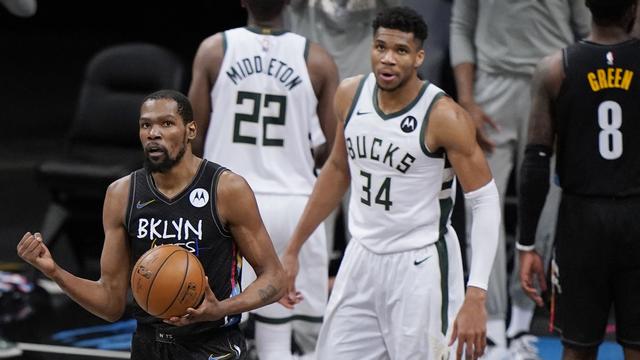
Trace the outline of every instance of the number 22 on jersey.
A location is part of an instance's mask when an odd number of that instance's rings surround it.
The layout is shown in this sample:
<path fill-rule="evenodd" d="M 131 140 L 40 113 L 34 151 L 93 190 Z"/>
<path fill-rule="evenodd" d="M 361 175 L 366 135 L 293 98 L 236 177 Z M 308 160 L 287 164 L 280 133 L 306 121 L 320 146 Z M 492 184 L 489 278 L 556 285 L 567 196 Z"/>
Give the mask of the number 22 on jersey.
<path fill-rule="evenodd" d="M 280 138 L 272 138 L 268 137 L 268 128 L 270 125 L 277 126 L 284 126 L 287 100 L 286 96 L 270 94 L 263 94 L 245 91 L 238 91 L 236 104 L 241 105 L 252 102 L 253 105 L 251 113 L 236 113 L 233 132 L 233 142 L 236 143 L 258 144 L 258 140 L 255 136 L 243 135 L 241 132 L 243 122 L 258 124 L 262 123 L 262 134 L 261 145 L 266 146 L 275 146 L 284 147 L 284 139 Z M 274 104 L 279 107 L 277 116 L 270 116 L 262 115 L 262 110 L 270 108 Z"/>

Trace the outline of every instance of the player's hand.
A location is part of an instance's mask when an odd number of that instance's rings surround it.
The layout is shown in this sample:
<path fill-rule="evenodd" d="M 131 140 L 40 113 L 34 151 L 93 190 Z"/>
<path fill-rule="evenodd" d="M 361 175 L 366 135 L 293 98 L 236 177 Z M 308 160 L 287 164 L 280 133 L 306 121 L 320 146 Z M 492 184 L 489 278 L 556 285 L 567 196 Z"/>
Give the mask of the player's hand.
<path fill-rule="evenodd" d="M 55 271 L 57 266 L 50 253 L 47 247 L 43 242 L 41 234 L 37 232 L 34 235 L 27 231 L 17 246 L 17 252 L 20 258 L 21 258 L 40 271 L 47 277 L 52 277 Z"/>
<path fill-rule="evenodd" d="M 303 298 L 300 292 L 296 290 L 295 283 L 299 268 L 298 256 L 285 251 L 284 255 L 282 257 L 281 261 L 285 271 L 286 283 L 286 291 L 283 297 L 278 302 L 287 308 L 292 309 L 297 304 L 303 300 Z"/>
<path fill-rule="evenodd" d="M 209 321 L 215 321 L 225 316 L 219 300 L 215 296 L 209 285 L 208 277 L 205 277 L 205 293 L 203 302 L 196 308 L 189 308 L 186 310 L 186 314 L 180 317 L 173 317 L 164 320 L 165 323 L 177 326 L 183 326 L 198 322 Z"/>
<path fill-rule="evenodd" d="M 526 294 L 539 306 L 543 306 L 544 302 L 540 293 L 546 291 L 547 288 L 542 258 L 534 249 L 530 251 L 519 251 L 520 269 L 519 275 L 521 284 L 521 286 Z M 540 286 L 541 292 L 537 290 L 534 283 L 536 279 L 539 286 Z"/>
<path fill-rule="evenodd" d="M 491 140 L 486 133 L 484 127 L 486 123 L 497 131 L 500 131 L 498 124 L 482 110 L 482 108 L 474 101 L 466 101 L 459 104 L 469 113 L 475 124 L 476 128 L 476 136 L 478 143 L 483 150 L 491 153 L 495 148 L 495 142 Z"/>
<path fill-rule="evenodd" d="M 464 352 L 465 359 L 477 359 L 484 354 L 486 346 L 486 328 L 487 316 L 485 307 L 486 291 L 476 287 L 470 286 L 467 290 L 464 302 L 454 322 L 449 346 L 453 345 L 457 338 L 458 342 L 456 352 L 456 359 L 461 360 Z"/>

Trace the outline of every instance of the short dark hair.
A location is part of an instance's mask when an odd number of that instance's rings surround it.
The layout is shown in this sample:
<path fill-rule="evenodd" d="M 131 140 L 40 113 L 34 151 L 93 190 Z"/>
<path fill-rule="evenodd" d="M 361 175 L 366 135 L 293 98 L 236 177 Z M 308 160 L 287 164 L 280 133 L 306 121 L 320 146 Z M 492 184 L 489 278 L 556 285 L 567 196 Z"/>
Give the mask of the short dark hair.
<path fill-rule="evenodd" d="M 247 9 L 257 21 L 266 21 L 271 20 L 279 16 L 283 10 L 286 4 L 286 0 L 245 0 L 245 5 Z"/>
<path fill-rule="evenodd" d="M 631 7 L 638 2 L 636 0 L 586 0 L 586 5 L 591 11 L 594 23 L 598 25 L 604 26 L 619 25 L 624 27 L 628 25 L 622 22 L 631 20 L 626 18 Z"/>
<path fill-rule="evenodd" d="M 153 93 L 146 96 L 142 104 L 149 100 L 170 99 L 175 101 L 177 105 L 178 113 L 182 118 L 184 123 L 186 124 L 193 121 L 193 112 L 191 104 L 189 100 L 185 95 L 178 91 L 169 89 L 164 89 Z"/>
<path fill-rule="evenodd" d="M 413 33 L 414 37 L 419 40 L 421 44 L 428 38 L 428 27 L 422 16 L 410 7 L 399 6 L 386 9 L 378 13 L 372 24 L 374 34 L 381 27 L 403 31 L 401 32 Z"/>

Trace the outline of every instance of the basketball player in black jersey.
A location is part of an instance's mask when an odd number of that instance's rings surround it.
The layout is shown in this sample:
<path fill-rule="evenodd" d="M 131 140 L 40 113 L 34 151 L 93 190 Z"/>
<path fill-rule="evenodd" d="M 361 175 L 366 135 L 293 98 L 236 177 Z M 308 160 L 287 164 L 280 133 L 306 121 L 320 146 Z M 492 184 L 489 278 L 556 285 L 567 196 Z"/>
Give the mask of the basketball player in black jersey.
<path fill-rule="evenodd" d="M 191 142 L 197 133 L 189 100 L 180 92 L 165 90 L 147 96 L 141 107 L 139 134 L 146 156 L 145 167 L 112 183 L 106 193 L 103 216 L 105 236 L 101 261 L 101 278 L 96 281 L 76 277 L 57 265 L 39 234 L 26 233 L 17 247 L 18 255 L 53 280 L 74 300 L 90 312 L 108 321 L 118 320 L 124 313 L 131 266 L 146 250 L 161 244 L 178 244 L 195 254 L 203 264 L 208 280 L 203 303 L 183 316 L 161 321 L 136 308 L 133 313 L 138 323 L 132 342 L 132 359 L 246 359 L 244 338 L 237 326 L 240 313 L 277 301 L 284 293 L 284 272 L 260 217 L 253 192 L 243 178 L 215 164 L 192 155 Z M 249 261 L 258 275 L 257 280 L 240 293 L 241 255 Z"/>
<path fill-rule="evenodd" d="M 525 292 L 541 306 L 543 301 L 533 284 L 536 278 L 542 291 L 546 289 L 542 261 L 533 246 L 536 227 L 549 185 L 549 158 L 555 147 L 557 157 L 556 172 L 563 194 L 559 212 L 555 248 L 555 262 L 552 268 L 553 290 L 558 299 L 556 324 L 561 332 L 564 349 L 563 359 L 595 359 L 599 345 L 602 341 L 611 307 L 615 308 L 617 341 L 623 346 L 626 359 L 640 359 L 640 222 L 636 219 L 640 209 L 640 138 L 640 85 L 636 78 L 640 72 L 640 41 L 631 37 L 629 31 L 634 21 L 637 0 L 586 0 L 593 16 L 592 33 L 588 38 L 542 60 L 534 76 L 532 113 L 530 119 L 528 144 L 521 171 L 519 223 L 522 235 L 518 246 L 521 262 L 520 279 Z"/>

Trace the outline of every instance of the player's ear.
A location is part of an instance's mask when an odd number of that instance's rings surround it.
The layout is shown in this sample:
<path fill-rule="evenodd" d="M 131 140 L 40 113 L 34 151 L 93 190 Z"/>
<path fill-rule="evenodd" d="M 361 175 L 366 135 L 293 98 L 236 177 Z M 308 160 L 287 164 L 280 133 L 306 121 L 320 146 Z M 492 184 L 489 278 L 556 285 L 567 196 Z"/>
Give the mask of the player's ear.
<path fill-rule="evenodd" d="M 415 60 L 414 65 L 415 68 L 419 68 L 422 64 L 424 60 L 425 56 L 425 52 L 422 48 L 417 51 L 417 52 Z"/>
<path fill-rule="evenodd" d="M 197 132 L 197 127 L 195 121 L 192 121 L 186 124 L 187 137 L 190 141 L 194 139 L 195 139 Z"/>

